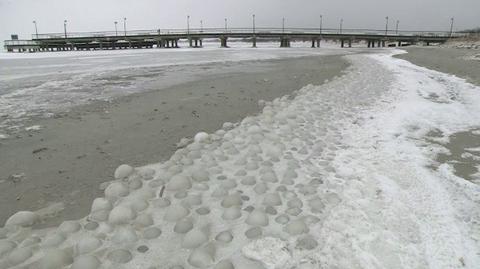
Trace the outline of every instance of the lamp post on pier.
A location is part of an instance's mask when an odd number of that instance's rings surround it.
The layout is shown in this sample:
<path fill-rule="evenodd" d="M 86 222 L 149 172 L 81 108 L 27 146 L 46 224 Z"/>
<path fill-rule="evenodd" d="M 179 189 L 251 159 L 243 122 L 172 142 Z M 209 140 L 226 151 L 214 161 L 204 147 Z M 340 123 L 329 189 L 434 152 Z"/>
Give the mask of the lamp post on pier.
<path fill-rule="evenodd" d="M 323 20 L 323 15 L 320 15 L 320 26 L 319 30 L 320 36 L 322 34 Z"/>
<path fill-rule="evenodd" d="M 283 17 L 282 22 L 282 34 L 286 33 L 285 32 L 285 17 Z"/>
<path fill-rule="evenodd" d="M 253 21 L 253 29 L 252 29 L 254 36 L 255 34 L 255 29 L 256 31 L 255 27 L 256 28 L 255 22 L 256 24 L 255 19 L 255 14 L 252 15 Z"/>
<path fill-rule="evenodd" d="M 190 17 L 191 16 L 187 15 L 187 35 L 191 34 L 190 33 Z"/>
<path fill-rule="evenodd" d="M 123 18 L 124 24 L 124 34 L 125 38 L 127 35 L 127 31 L 126 24 L 127 18 L 125 17 Z"/>
<path fill-rule="evenodd" d="M 115 28 L 115 35 L 118 36 L 118 30 L 117 26 L 118 22 L 116 21 L 114 22 Z"/>
<path fill-rule="evenodd" d="M 449 20 L 451 20 L 451 24 L 450 29 L 449 37 L 452 37 L 453 31 L 454 21 L 454 17 L 453 17 Z"/>
<path fill-rule="evenodd" d="M 399 28 L 399 24 L 400 22 L 398 19 L 396 22 L 396 35 L 398 35 Z"/>
<path fill-rule="evenodd" d="M 389 17 L 387 16 L 385 17 L 386 21 L 385 36 L 389 35 L 388 34 L 388 31 Z"/>
<path fill-rule="evenodd" d="M 343 17 L 340 21 L 340 26 L 339 33 L 342 34 L 343 26 Z"/>
<path fill-rule="evenodd" d="M 203 33 L 203 20 L 200 20 L 200 32 Z"/>
<path fill-rule="evenodd" d="M 35 21 L 34 19 L 33 23 L 35 27 L 35 29 L 36 39 L 38 39 L 38 31 L 36 19 Z"/>
<path fill-rule="evenodd" d="M 66 29 L 67 25 L 67 20 L 64 20 L 64 36 L 66 40 L 67 36 L 67 27 Z"/>
<path fill-rule="evenodd" d="M 228 29 L 228 19 L 226 18 L 224 19 L 225 25 L 225 33 L 227 33 Z"/>

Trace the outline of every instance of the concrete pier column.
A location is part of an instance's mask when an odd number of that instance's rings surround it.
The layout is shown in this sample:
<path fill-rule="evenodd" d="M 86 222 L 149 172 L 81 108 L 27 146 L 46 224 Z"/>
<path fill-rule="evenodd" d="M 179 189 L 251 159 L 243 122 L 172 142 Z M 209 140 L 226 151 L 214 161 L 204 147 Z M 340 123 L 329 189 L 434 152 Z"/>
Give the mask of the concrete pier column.
<path fill-rule="evenodd" d="M 386 47 L 386 41 L 382 41 L 382 47 Z"/>
<path fill-rule="evenodd" d="M 167 38 L 167 40 L 165 40 L 165 46 L 166 48 L 170 48 L 170 42 Z"/>
<path fill-rule="evenodd" d="M 161 47 L 160 40 L 157 40 L 156 44 L 158 49 L 159 48 Z"/>
<path fill-rule="evenodd" d="M 103 45 L 102 42 L 99 42 L 99 47 L 101 51 L 103 49 Z"/>
<path fill-rule="evenodd" d="M 198 39 L 195 39 L 195 47 L 198 47 Z"/>
<path fill-rule="evenodd" d="M 252 39 L 252 47 L 255 48 L 257 47 L 257 41 L 255 35 Z"/>
<path fill-rule="evenodd" d="M 344 48 L 344 40 L 342 38 L 341 43 L 341 48 Z"/>
<path fill-rule="evenodd" d="M 352 39 L 348 40 L 348 45 L 351 49 L 352 45 L 352 40 L 350 40 Z"/>
<path fill-rule="evenodd" d="M 312 38 L 312 43 L 311 47 L 314 48 L 316 47 L 316 42 L 314 38 Z"/>
<path fill-rule="evenodd" d="M 320 48 L 321 40 L 320 38 L 316 40 L 317 44 L 317 47 Z"/>
<path fill-rule="evenodd" d="M 192 39 L 190 36 L 188 39 L 189 47 L 193 47 L 192 40 Z"/>
<path fill-rule="evenodd" d="M 176 39 L 175 42 L 175 48 L 179 48 L 178 41 L 178 39 Z"/>
<path fill-rule="evenodd" d="M 221 37 L 220 39 L 221 43 L 221 47 L 226 48 L 228 47 L 227 41 L 227 37 Z"/>
<path fill-rule="evenodd" d="M 371 46 L 371 41 L 369 40 L 367 40 L 367 47 L 370 48 Z"/>
<path fill-rule="evenodd" d="M 398 41 L 398 47 L 401 47 L 402 43 L 401 41 Z"/>
<path fill-rule="evenodd" d="M 199 46 L 202 47 L 203 47 L 203 40 L 201 39 L 199 39 Z"/>
<path fill-rule="evenodd" d="M 281 38 L 280 47 L 290 47 L 290 39 L 288 38 Z"/>

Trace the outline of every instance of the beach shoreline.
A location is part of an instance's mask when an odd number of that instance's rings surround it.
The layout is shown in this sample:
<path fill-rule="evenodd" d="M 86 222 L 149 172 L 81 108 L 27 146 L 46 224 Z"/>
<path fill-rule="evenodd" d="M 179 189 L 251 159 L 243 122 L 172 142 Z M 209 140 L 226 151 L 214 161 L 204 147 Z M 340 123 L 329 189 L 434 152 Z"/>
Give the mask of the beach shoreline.
<path fill-rule="evenodd" d="M 236 122 L 261 110 L 260 100 L 268 101 L 290 94 L 308 84 L 319 85 L 340 75 L 349 65 L 340 55 L 330 56 L 317 56 L 236 63 L 227 63 L 233 66 L 238 66 L 243 72 L 235 68 L 226 72 L 210 73 L 187 82 L 165 87 L 158 85 L 159 90 L 152 90 L 113 99 L 75 107 L 68 112 L 60 113 L 49 119 L 38 118 L 30 121 L 27 125 L 42 126 L 39 130 L 22 131 L 14 137 L 0 141 L 2 170 L 3 177 L 0 182 L 0 223 L 4 222 L 13 213 L 23 210 L 35 211 L 46 207 L 51 216 L 40 225 L 45 227 L 58 224 L 63 221 L 81 218 L 88 213 L 93 199 L 102 195 L 102 183 L 112 181 L 114 168 L 123 163 L 138 166 L 166 160 L 174 153 L 181 138 L 190 137 L 200 131 L 212 132 L 220 128 L 224 122 Z M 224 63 L 213 63 L 204 66 L 220 69 Z"/>
<path fill-rule="evenodd" d="M 475 55 L 480 55 L 480 50 L 456 48 L 434 47 L 415 47 L 401 48 L 409 53 L 396 55 L 395 57 L 409 61 L 416 65 L 417 65 L 441 72 L 451 74 L 467 80 L 467 82 L 472 83 L 476 85 L 480 85 L 480 58 L 475 59 Z"/>

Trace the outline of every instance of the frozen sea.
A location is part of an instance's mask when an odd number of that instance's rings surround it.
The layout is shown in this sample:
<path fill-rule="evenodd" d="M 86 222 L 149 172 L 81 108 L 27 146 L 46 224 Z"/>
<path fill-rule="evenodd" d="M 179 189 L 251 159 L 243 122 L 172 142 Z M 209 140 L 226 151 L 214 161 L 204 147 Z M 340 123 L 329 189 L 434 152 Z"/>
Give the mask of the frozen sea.
<path fill-rule="evenodd" d="M 308 85 L 292 94 L 269 102 L 261 102 L 264 107 L 260 114 L 248 117 L 237 123 L 225 123 L 222 129 L 210 134 L 199 132 L 193 142 L 178 150 L 168 161 L 135 168 L 128 165 L 120 165 L 115 172 L 115 179 L 105 190 L 105 196 L 94 200 L 89 215 L 77 221 L 68 221 L 55 228 L 37 230 L 30 228 L 43 217 L 40 212 L 20 212 L 11 217 L 0 231 L 0 268 L 235 268 L 239 269 L 324 268 L 477 268 L 480 263 L 480 185 L 456 176 L 452 163 L 437 163 L 436 155 L 449 152 L 444 145 L 453 134 L 479 129 L 480 123 L 480 88 L 454 76 L 426 69 L 392 57 L 399 50 L 385 50 L 374 54 L 358 54 L 344 56 L 352 65 L 345 74 L 321 86 Z M 469 153 L 479 158 L 478 150 L 470 149 Z M 433 130 L 436 140 L 429 139 Z"/>

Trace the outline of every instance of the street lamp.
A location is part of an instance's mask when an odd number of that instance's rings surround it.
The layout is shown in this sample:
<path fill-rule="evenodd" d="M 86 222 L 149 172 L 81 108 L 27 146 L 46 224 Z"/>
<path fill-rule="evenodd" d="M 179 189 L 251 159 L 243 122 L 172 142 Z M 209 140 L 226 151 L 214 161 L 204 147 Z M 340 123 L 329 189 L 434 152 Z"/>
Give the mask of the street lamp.
<path fill-rule="evenodd" d="M 124 34 L 125 38 L 127 35 L 127 31 L 126 24 L 127 18 L 125 17 L 123 18 L 124 24 Z"/>
<path fill-rule="evenodd" d="M 339 33 L 342 34 L 343 22 L 343 17 L 340 21 L 340 29 Z"/>
<path fill-rule="evenodd" d="M 398 35 L 399 26 L 399 22 L 401 21 L 397 20 L 396 23 L 396 35 Z"/>
<path fill-rule="evenodd" d="M 37 40 L 38 38 L 38 32 L 37 23 L 35 19 L 33 22 L 34 26 L 35 24 L 35 30 Z"/>
<path fill-rule="evenodd" d="M 204 33 L 203 32 L 203 20 L 200 20 L 200 32 Z"/>
<path fill-rule="evenodd" d="M 190 33 L 190 17 L 191 16 L 187 15 L 187 35 L 191 34 Z"/>
<path fill-rule="evenodd" d="M 225 33 L 226 33 L 228 28 L 227 25 L 228 21 L 226 17 L 224 20 L 225 22 Z"/>
<path fill-rule="evenodd" d="M 255 14 L 252 15 L 253 21 L 253 33 L 255 36 L 255 27 L 256 29 L 255 20 Z"/>
<path fill-rule="evenodd" d="M 282 34 L 284 34 L 285 30 L 285 17 L 283 17 L 282 22 Z"/>
<path fill-rule="evenodd" d="M 321 36 L 322 33 L 323 15 L 320 15 L 320 27 L 319 30 Z"/>
<path fill-rule="evenodd" d="M 454 17 L 451 18 L 451 23 L 449 36 L 452 37 L 453 31 L 454 21 Z"/>
<path fill-rule="evenodd" d="M 115 26 L 115 31 L 117 37 L 118 35 L 118 31 L 117 26 L 118 22 L 116 21 L 114 22 Z"/>
<path fill-rule="evenodd" d="M 64 20 L 64 35 L 66 39 L 67 37 L 67 30 L 66 26 L 67 24 L 67 20 Z"/>
<path fill-rule="evenodd" d="M 388 34 L 388 31 L 389 17 L 387 16 L 385 17 L 386 21 L 385 36 L 389 35 Z"/>

